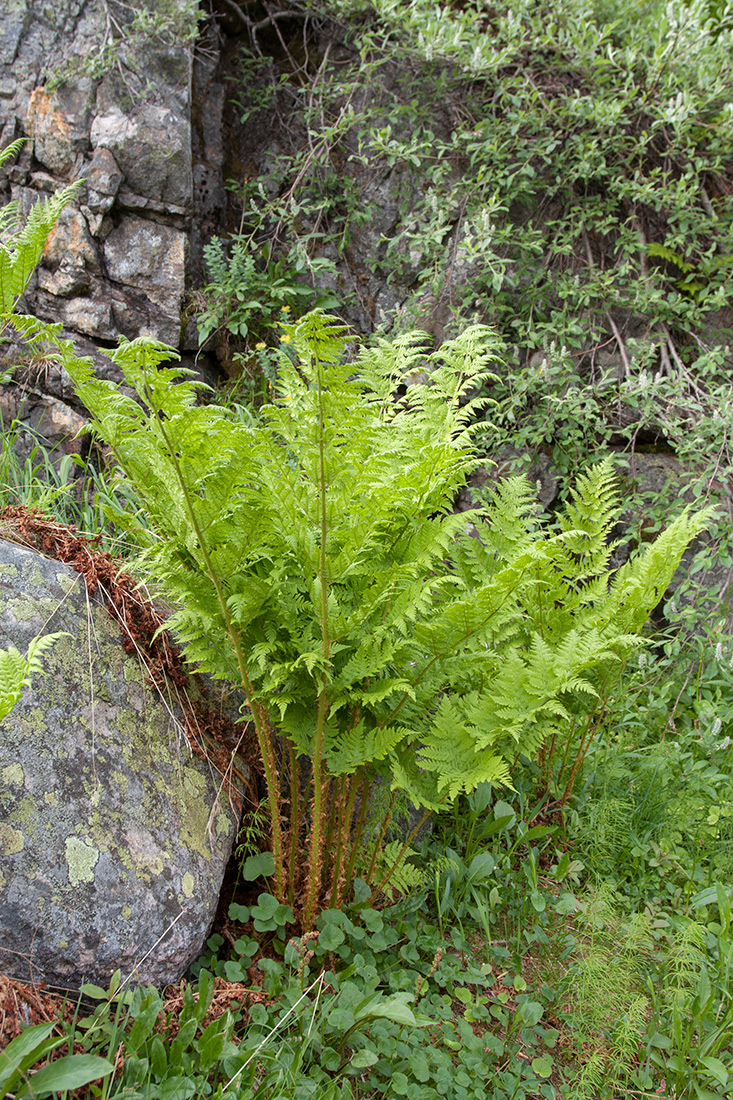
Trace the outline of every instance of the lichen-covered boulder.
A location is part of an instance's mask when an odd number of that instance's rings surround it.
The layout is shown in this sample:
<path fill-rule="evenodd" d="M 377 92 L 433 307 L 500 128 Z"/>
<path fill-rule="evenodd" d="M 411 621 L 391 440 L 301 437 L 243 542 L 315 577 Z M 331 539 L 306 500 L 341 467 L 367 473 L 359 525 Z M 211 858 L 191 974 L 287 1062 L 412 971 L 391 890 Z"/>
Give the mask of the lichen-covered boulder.
<path fill-rule="evenodd" d="M 44 671 L 0 726 L 0 970 L 18 978 L 76 990 L 85 979 L 104 984 L 118 967 L 136 983 L 164 984 L 179 979 L 201 950 L 213 919 L 224 871 L 236 829 L 236 813 L 220 790 L 221 778 L 190 750 L 171 700 L 162 698 L 149 686 L 143 664 L 123 651 L 120 628 L 110 617 L 100 597 L 89 597 L 82 576 L 67 566 L 0 539 L 0 649 L 13 644 L 24 653 L 33 635 L 55 631 L 69 632 L 44 657 Z"/>

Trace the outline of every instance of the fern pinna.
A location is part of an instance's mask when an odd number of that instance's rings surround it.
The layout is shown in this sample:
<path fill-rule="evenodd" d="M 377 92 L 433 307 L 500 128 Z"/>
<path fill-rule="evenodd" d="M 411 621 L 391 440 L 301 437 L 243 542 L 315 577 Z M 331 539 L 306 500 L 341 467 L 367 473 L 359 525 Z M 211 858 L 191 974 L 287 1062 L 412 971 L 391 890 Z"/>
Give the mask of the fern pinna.
<path fill-rule="evenodd" d="M 102 437 L 134 484 L 155 535 L 142 531 L 142 563 L 177 603 L 171 623 L 194 665 L 244 688 L 261 750 L 275 868 L 274 893 L 298 909 L 303 927 L 310 927 L 321 904 L 337 905 L 349 896 L 356 876 L 366 877 L 376 895 L 404 859 L 410 839 L 395 846 L 387 831 L 396 796 L 370 800 L 369 789 L 403 791 L 425 817 L 484 780 L 509 785 L 513 760 L 551 745 L 557 756 L 581 715 L 594 715 L 604 691 L 640 637 L 640 631 L 705 517 L 683 513 L 646 552 L 609 576 L 610 532 L 616 505 L 611 467 L 602 463 L 583 478 L 558 528 L 547 534 L 538 527 L 531 490 L 521 478 L 500 483 L 487 507 L 468 517 L 451 513 L 454 496 L 475 464 L 471 443 L 477 393 L 495 354 L 494 336 L 478 325 L 432 354 L 419 332 L 353 351 L 352 337 L 336 319 L 314 312 L 288 328 L 276 392 L 255 420 L 198 400 L 201 385 L 184 370 L 168 365 L 172 350 L 146 339 L 123 343 L 113 355 L 138 399 L 93 376 L 91 366 L 60 341 L 61 356 Z M 430 378 L 397 394 L 418 370 Z"/>

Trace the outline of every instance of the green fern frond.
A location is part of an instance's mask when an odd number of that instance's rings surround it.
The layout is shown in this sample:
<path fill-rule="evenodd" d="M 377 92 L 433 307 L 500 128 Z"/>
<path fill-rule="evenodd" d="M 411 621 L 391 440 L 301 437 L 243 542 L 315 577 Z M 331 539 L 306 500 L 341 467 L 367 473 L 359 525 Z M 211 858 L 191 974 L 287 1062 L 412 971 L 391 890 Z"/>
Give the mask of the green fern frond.
<path fill-rule="evenodd" d="M 153 526 L 141 560 L 179 605 L 171 622 L 192 663 L 245 687 L 265 761 L 280 733 L 301 760 L 315 758 L 308 795 L 343 788 L 340 778 L 363 771 L 384 775 L 416 805 L 435 810 L 485 781 L 510 786 L 512 764 L 593 708 L 605 670 L 622 664 L 683 548 L 708 517 L 682 518 L 652 547 L 608 582 L 609 536 L 618 501 L 608 462 L 581 478 L 556 534 L 542 531 L 527 481 L 515 478 L 496 488 L 486 509 L 471 513 L 481 539 L 466 534 L 466 517 L 451 515 L 452 499 L 476 462 L 471 447 L 471 393 L 489 368 L 494 339 L 488 329 L 476 328 L 433 355 L 421 334 L 377 345 L 349 362 L 347 327 L 316 312 L 287 329 L 298 358 L 284 357 L 274 401 L 249 425 L 222 409 L 197 404 L 198 384 L 188 373 L 167 364 L 169 349 L 148 341 L 125 342 L 114 354 L 138 400 L 93 377 L 88 366 L 64 361 L 97 425 L 135 485 Z M 429 378 L 395 403 L 394 391 L 405 371 L 420 364 Z M 270 756 L 271 791 L 277 796 L 277 758 Z M 280 826 L 280 809 L 270 804 L 273 836 Z"/>
<path fill-rule="evenodd" d="M 83 181 L 77 181 L 48 198 L 35 203 L 21 228 L 0 240 L 0 315 L 7 319 L 11 315 L 41 257 L 48 237 L 54 227 L 63 208 L 77 195 Z"/>
<path fill-rule="evenodd" d="M 413 894 L 431 880 L 435 870 L 431 867 L 421 867 L 412 861 L 417 855 L 409 849 L 402 851 L 404 844 L 400 841 L 392 841 L 383 845 L 378 854 L 375 878 L 379 883 L 389 871 L 389 877 L 382 891 L 390 901 L 397 895 Z"/>
<path fill-rule="evenodd" d="M 60 637 L 69 636 L 67 632 L 56 632 L 51 634 L 34 637 L 29 644 L 28 653 L 25 658 L 14 646 L 0 651 L 0 721 L 6 717 L 20 699 L 24 689 L 30 686 L 33 676 L 41 673 L 43 669 L 42 656 Z"/>
<path fill-rule="evenodd" d="M 683 511 L 644 551 L 623 565 L 612 577 L 608 602 L 599 611 L 598 619 L 609 627 L 613 624 L 613 631 L 629 635 L 641 632 L 651 610 L 661 601 L 691 541 L 703 531 L 714 514 L 714 508 L 707 508 L 692 514 L 688 508 Z"/>
<path fill-rule="evenodd" d="M 647 245 L 647 254 L 652 257 L 657 257 L 663 259 L 667 262 L 672 264 L 685 274 L 694 270 L 695 265 L 687 261 L 678 253 L 658 242 L 649 242 Z"/>
<path fill-rule="evenodd" d="M 328 756 L 328 763 L 333 774 L 340 775 L 345 773 L 352 774 L 368 760 L 377 763 L 384 760 L 393 753 L 397 746 L 406 741 L 410 743 L 415 741 L 417 734 L 412 730 L 402 725 L 393 725 L 382 728 L 378 727 L 366 728 L 363 720 L 344 732 L 339 732 L 334 739 L 333 747 L 329 747 Z"/>

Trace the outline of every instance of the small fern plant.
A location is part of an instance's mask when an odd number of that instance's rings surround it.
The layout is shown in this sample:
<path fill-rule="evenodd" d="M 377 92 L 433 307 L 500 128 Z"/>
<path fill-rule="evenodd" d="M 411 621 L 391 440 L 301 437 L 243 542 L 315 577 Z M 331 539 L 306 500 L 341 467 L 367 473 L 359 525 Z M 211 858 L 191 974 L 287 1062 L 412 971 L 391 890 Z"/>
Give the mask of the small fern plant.
<path fill-rule="evenodd" d="M 48 237 L 55 225 L 63 208 L 72 200 L 82 185 L 81 179 L 60 190 L 45 200 L 36 202 L 25 219 L 21 221 L 17 201 L 11 201 L 0 208 L 0 319 L 7 321 L 15 309 L 41 257 Z M 19 139 L 0 151 L 0 165 L 19 154 L 25 139 Z"/>
<path fill-rule="evenodd" d="M 31 640 L 26 657 L 12 646 L 0 651 L 0 722 L 6 717 L 21 698 L 23 690 L 31 686 L 32 677 L 43 670 L 42 654 L 61 637 L 67 636 L 64 631 L 36 637 Z"/>
<path fill-rule="evenodd" d="M 273 400 L 246 424 L 230 410 L 198 403 L 200 384 L 169 362 L 173 350 L 144 338 L 124 343 L 112 354 L 138 399 L 94 375 L 90 364 L 57 339 L 60 355 L 101 435 L 134 485 L 155 535 L 143 532 L 142 564 L 177 603 L 171 623 L 194 665 L 243 688 L 260 747 L 274 865 L 273 889 L 278 899 L 295 907 L 304 928 L 311 927 L 319 906 L 348 900 L 358 873 L 377 895 L 404 864 L 412 837 L 425 817 L 481 783 L 508 784 L 517 754 L 535 755 L 548 738 L 560 743 L 575 714 L 593 712 L 604 684 L 637 644 L 649 609 L 659 601 L 686 547 L 706 519 L 684 513 L 639 557 L 610 576 L 608 535 L 616 506 L 611 467 L 605 462 L 583 477 L 558 531 L 544 534 L 536 521 L 531 489 L 521 478 L 502 483 L 487 508 L 470 513 L 477 538 L 467 531 L 467 516 L 452 514 L 452 501 L 474 465 L 472 434 L 480 386 L 496 353 L 493 334 L 479 325 L 431 354 L 425 335 L 412 334 L 353 352 L 353 338 L 337 320 L 315 311 L 284 330 L 290 353 L 283 357 Z M 407 840 L 394 846 L 387 830 L 401 791 L 420 809 Z M 398 389 L 420 370 L 430 381 Z"/>

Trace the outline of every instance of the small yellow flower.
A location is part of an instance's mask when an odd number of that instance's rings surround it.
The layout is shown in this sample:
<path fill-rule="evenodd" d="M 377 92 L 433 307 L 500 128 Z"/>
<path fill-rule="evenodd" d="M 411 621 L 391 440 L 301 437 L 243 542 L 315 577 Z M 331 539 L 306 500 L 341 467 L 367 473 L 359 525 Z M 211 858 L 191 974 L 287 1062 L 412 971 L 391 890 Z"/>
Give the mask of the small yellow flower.
<path fill-rule="evenodd" d="M 288 305 L 284 305 L 281 307 L 281 311 L 285 313 L 289 313 L 290 312 L 290 308 Z"/>
<path fill-rule="evenodd" d="M 280 336 L 280 341 L 284 343 L 288 344 L 292 342 L 292 339 L 290 335 L 285 334 Z"/>
<path fill-rule="evenodd" d="M 255 349 L 259 351 L 265 349 L 266 345 L 264 342 L 259 342 L 255 345 Z"/>

